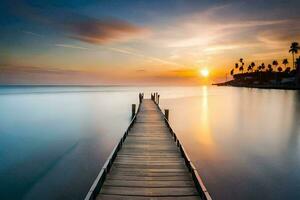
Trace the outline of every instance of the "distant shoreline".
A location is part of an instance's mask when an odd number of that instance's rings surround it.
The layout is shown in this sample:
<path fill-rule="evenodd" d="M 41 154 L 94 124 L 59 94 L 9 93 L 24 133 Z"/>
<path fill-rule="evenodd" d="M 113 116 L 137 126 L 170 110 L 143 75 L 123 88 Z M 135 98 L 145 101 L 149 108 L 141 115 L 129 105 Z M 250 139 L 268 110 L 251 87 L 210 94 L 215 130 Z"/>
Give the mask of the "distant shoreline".
<path fill-rule="evenodd" d="M 241 87 L 249 88 L 266 89 L 271 89 L 288 90 L 300 90 L 300 86 L 292 85 L 282 85 L 264 84 L 258 85 L 260 84 L 241 84 L 243 83 L 235 84 L 230 82 L 232 81 L 227 81 L 229 82 L 217 83 L 211 85 L 220 86 L 224 86 Z"/>

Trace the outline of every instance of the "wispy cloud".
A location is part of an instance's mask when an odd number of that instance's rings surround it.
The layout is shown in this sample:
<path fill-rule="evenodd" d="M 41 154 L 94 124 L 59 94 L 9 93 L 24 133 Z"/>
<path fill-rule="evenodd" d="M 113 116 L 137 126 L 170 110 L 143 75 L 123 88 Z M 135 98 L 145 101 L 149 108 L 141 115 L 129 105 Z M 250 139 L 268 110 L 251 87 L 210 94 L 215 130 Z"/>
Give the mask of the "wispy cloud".
<path fill-rule="evenodd" d="M 29 31 L 22 31 L 23 33 L 34 36 L 39 37 L 43 37 L 43 35 Z"/>
<path fill-rule="evenodd" d="M 15 14 L 19 15 L 30 21 L 53 28 L 54 31 L 61 31 L 65 35 L 70 38 L 93 44 L 105 44 L 115 42 L 122 42 L 143 37 L 150 32 L 148 29 L 140 27 L 124 20 L 114 18 L 110 17 L 106 17 L 96 18 L 85 15 L 80 14 L 63 9 L 64 10 L 52 10 L 50 15 L 47 11 L 37 7 L 33 7 L 25 2 L 15 2 L 18 6 L 11 5 Z M 27 31 L 23 33 L 35 35 L 39 35 L 32 32 Z"/>
<path fill-rule="evenodd" d="M 139 27 L 123 20 L 115 19 L 112 18 L 98 19 L 80 15 L 76 15 L 75 18 L 77 20 L 72 20 L 72 22 L 67 22 L 67 26 L 63 25 L 63 28 L 70 33 L 68 33 L 70 38 L 78 39 L 78 40 L 94 44 L 104 44 L 112 42 L 120 42 L 138 38 L 143 36 L 147 31 L 147 30 Z"/>
<path fill-rule="evenodd" d="M 110 74 L 104 71 L 98 70 L 97 71 L 81 69 L 76 69 L 61 67 L 49 67 L 51 66 L 43 67 L 27 65 L 0 65 L 1 70 L 0 77 L 0 83 L 11 84 L 112 84 L 111 77 L 115 76 L 117 80 L 123 78 L 116 74 Z"/>
<path fill-rule="evenodd" d="M 66 44 L 56 44 L 54 45 L 58 47 L 69 48 L 76 49 L 87 50 L 88 48 L 83 47 L 74 45 Z"/>
<path fill-rule="evenodd" d="M 231 44 L 227 44 L 215 45 L 211 45 L 203 49 L 204 52 L 208 54 L 212 54 L 226 52 L 224 51 L 231 50 L 240 49 L 244 48 L 248 48 L 253 47 L 253 48 L 258 47 L 261 45 L 258 43 L 233 43 Z"/>
<path fill-rule="evenodd" d="M 250 16 L 241 18 L 233 13 L 242 13 L 237 11 L 237 8 L 230 4 L 223 6 L 216 6 L 195 14 L 195 13 L 178 18 L 168 25 L 165 29 L 157 31 L 156 38 L 161 38 L 157 40 L 157 45 L 162 45 L 168 48 L 179 48 L 202 47 L 208 48 L 212 45 L 227 45 L 232 42 L 236 43 L 238 40 L 242 40 L 246 41 L 250 44 L 254 42 L 260 42 L 256 40 L 256 35 L 265 29 L 272 30 L 277 27 L 287 27 L 287 25 L 293 26 L 291 23 L 291 19 L 284 18 L 280 19 L 268 19 Z M 227 49 L 235 49 L 238 46 L 232 47 L 232 46 Z M 287 29 L 284 33 L 288 33 Z M 213 50 L 211 47 L 209 51 Z"/>
<path fill-rule="evenodd" d="M 68 75 L 81 73 L 81 70 L 67 69 L 55 67 L 47 67 L 29 66 L 25 66 L 7 65 L 1 65 L 1 68 L 4 73 L 9 73 L 22 74 L 26 73 L 33 74 L 68 74 Z"/>
<path fill-rule="evenodd" d="M 120 48 L 115 48 L 109 47 L 105 49 L 107 49 L 116 52 L 120 53 L 134 56 L 145 59 L 149 61 L 156 62 L 163 64 L 175 66 L 180 66 L 182 67 L 183 65 L 179 63 L 174 62 L 159 58 L 143 54 L 136 51 L 129 50 Z"/>

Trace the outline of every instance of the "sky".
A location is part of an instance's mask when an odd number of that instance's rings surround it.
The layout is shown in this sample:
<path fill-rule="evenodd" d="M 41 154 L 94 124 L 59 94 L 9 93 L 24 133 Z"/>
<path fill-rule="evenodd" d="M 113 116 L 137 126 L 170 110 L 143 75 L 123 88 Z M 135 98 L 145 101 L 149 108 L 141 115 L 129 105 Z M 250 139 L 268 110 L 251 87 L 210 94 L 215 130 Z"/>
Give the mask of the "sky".
<path fill-rule="evenodd" d="M 276 59 L 281 63 L 283 58 L 288 58 L 292 64 L 292 57 L 288 52 L 291 42 L 300 42 L 300 0 L 162 0 L 72 0 L 1 0 L 0 5 L 0 84 L 83 84 L 126 85 L 191 85 L 206 84 L 225 80 L 226 73 L 230 79 L 229 72 L 240 58 L 244 58 L 246 66 L 253 61 L 258 64 L 262 62 L 268 63 Z M 201 72 L 204 68 L 209 71 L 209 77 L 203 77 Z"/>

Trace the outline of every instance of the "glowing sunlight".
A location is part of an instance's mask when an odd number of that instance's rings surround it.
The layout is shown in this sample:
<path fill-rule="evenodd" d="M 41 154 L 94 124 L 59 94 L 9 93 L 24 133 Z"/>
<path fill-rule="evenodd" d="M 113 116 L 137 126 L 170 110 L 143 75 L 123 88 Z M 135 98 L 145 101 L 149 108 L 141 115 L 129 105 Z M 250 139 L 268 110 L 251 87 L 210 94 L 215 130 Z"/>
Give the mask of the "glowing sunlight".
<path fill-rule="evenodd" d="M 205 78 L 209 76 L 209 70 L 206 68 L 202 69 L 201 70 L 200 68 L 199 73 L 202 77 L 206 77 Z"/>

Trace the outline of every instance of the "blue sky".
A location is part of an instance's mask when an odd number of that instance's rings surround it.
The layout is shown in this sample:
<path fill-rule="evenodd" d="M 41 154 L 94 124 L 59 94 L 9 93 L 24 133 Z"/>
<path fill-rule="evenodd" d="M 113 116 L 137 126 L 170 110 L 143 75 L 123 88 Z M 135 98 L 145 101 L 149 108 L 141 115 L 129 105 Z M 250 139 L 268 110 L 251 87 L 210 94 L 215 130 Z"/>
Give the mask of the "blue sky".
<path fill-rule="evenodd" d="M 0 6 L 1 41 L 0 60 L 1 73 L 0 80 L 1 84 L 170 84 L 200 84 L 207 81 L 196 72 L 204 68 L 210 71 L 210 81 L 221 80 L 241 56 L 248 62 L 270 62 L 274 59 L 280 60 L 286 57 L 290 59 L 288 52 L 289 44 L 293 41 L 299 41 L 300 33 L 300 16 L 299 12 L 300 2 L 296 0 L 283 1 L 253 0 L 236 1 L 232 0 L 217 1 L 179 0 L 150 1 L 94 0 L 90 1 L 78 0 L 72 1 L 28 0 L 14 1 L 1 1 Z"/>

